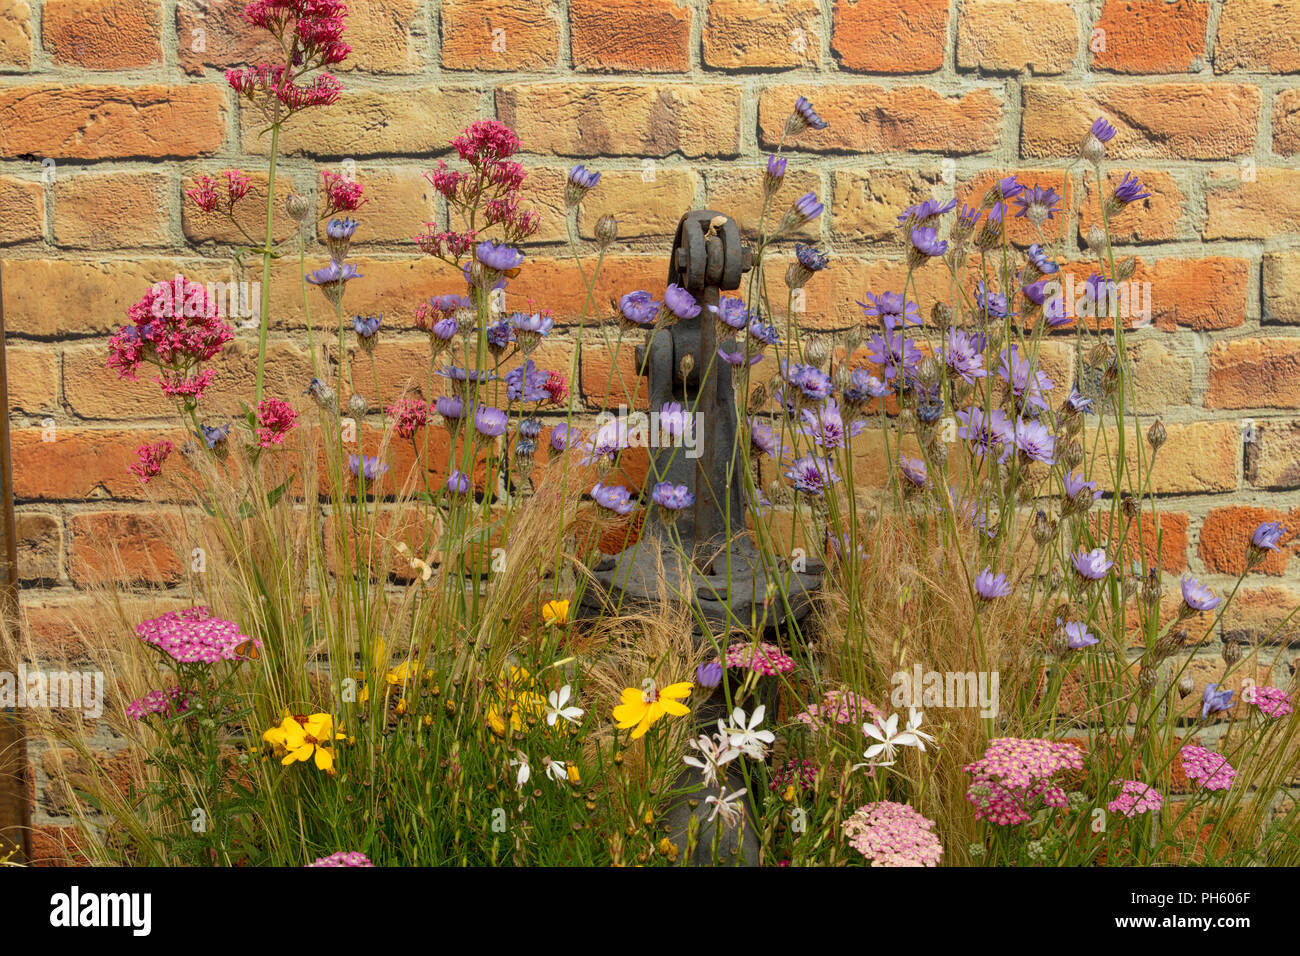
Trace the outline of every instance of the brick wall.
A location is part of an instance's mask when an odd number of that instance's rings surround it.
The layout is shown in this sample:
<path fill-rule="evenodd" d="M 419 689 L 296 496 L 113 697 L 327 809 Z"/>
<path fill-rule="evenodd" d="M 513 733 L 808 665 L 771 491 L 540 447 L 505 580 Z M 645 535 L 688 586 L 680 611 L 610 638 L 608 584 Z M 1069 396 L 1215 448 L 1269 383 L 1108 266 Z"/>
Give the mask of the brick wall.
<path fill-rule="evenodd" d="M 457 285 L 445 268 L 415 255 L 409 238 L 443 212 L 421 174 L 467 120 L 496 115 L 519 131 L 542 226 L 514 292 L 555 310 L 562 329 L 546 346 L 552 359 L 569 354 L 583 287 L 564 250 L 563 175 L 573 161 L 591 162 L 606 175 L 574 227 L 586 237 L 603 211 L 619 217 L 621 240 L 607 262 L 599 298 L 663 283 L 665 250 L 680 212 L 704 202 L 752 223 L 762 162 L 797 94 L 807 94 L 832 127 L 795 145 L 788 195 L 815 189 L 828 208 L 806 233 L 834 251 L 834 267 L 810 286 L 804 326 L 832 331 L 854 323 L 863 291 L 898 287 L 904 271 L 893 217 L 901 206 L 930 195 L 980 196 L 996 171 L 1024 172 L 1058 188 L 1067 179 L 1066 259 L 1082 260 L 1079 238 L 1098 217 L 1097 186 L 1083 166 L 1069 166 L 1083 128 L 1102 113 L 1121 130 L 1109 153 L 1156 194 L 1118 223 L 1122 252 L 1139 257 L 1138 279 L 1152 282 L 1152 326 L 1133 335 L 1140 412 L 1163 415 L 1170 435 L 1155 483 L 1165 500 L 1165 570 L 1201 573 L 1218 588 L 1241 568 L 1243 537 L 1264 517 L 1300 524 L 1300 0 L 360 0 L 353 2 L 343 102 L 292 123 L 283 174 L 310 192 L 321 168 L 351 161 L 372 198 L 355 245 L 365 279 L 349 287 L 350 310 L 384 313 L 387 329 L 410 328 L 414 303 Z M 94 543 L 111 538 L 123 549 L 133 581 L 175 582 L 180 563 L 158 546 L 135 479 L 125 473 L 136 446 L 173 428 L 152 383 L 119 383 L 104 367 L 105 336 L 149 285 L 181 268 L 196 278 L 228 279 L 231 234 L 187 209 L 182 194 L 195 174 L 237 165 L 256 175 L 266 153 L 254 117 L 237 105 L 220 72 L 261 54 L 235 0 L 0 0 L 0 230 L 24 606 L 50 657 L 76 655 L 59 615 L 97 573 Z M 299 393 L 307 373 L 296 261 L 282 263 L 274 279 L 271 389 Z M 1227 625 L 1249 637 L 1300 602 L 1295 543 L 1250 578 Z M 427 362 L 419 334 L 388 332 L 378 355 L 387 399 Z M 224 359 L 212 406 L 229 412 L 250 389 L 252 331 L 242 331 Z M 578 393 L 592 406 L 603 392 L 609 355 L 585 342 Z M 37 806 L 44 846 L 57 834 L 57 807 Z M 937 268 L 922 274 L 922 293 L 943 293 Z M 864 478 L 881 470 L 864 458 Z"/>

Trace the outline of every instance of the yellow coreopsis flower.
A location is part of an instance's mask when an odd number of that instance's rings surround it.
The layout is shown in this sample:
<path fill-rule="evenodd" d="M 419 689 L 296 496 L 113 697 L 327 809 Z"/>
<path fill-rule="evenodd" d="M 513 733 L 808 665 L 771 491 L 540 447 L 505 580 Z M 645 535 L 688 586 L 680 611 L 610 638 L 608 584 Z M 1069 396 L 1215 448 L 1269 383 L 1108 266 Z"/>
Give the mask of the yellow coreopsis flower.
<path fill-rule="evenodd" d="M 660 690 L 651 678 L 642 683 L 641 689 L 625 688 L 621 696 L 622 703 L 612 710 L 619 729 L 634 728 L 630 738 L 637 739 L 644 735 L 651 725 L 666 715 L 683 716 L 690 712 L 689 708 L 680 702 L 681 698 L 687 697 L 693 690 L 693 684 L 689 682 L 674 683 Z"/>
<path fill-rule="evenodd" d="M 508 709 L 510 716 L 510 729 L 523 733 L 526 720 L 530 718 L 540 719 L 545 712 L 546 699 L 534 689 L 535 683 L 527 669 L 519 666 L 510 665 L 502 670 L 495 687 L 496 703 L 489 706 L 485 721 L 496 736 L 505 738 L 507 727 L 501 712 Z"/>
<path fill-rule="evenodd" d="M 542 608 L 543 623 L 547 626 L 561 626 L 568 622 L 570 610 L 570 600 L 552 600 L 544 604 Z"/>
<path fill-rule="evenodd" d="M 302 724 L 292 716 L 286 716 L 278 727 L 267 730 L 263 735 L 263 740 L 286 753 L 281 762 L 286 766 L 313 758 L 317 768 L 326 772 L 333 772 L 334 759 L 331 745 L 334 739 L 343 739 L 346 734 L 333 732 L 333 720 L 330 714 L 319 713 L 308 716 Z"/>

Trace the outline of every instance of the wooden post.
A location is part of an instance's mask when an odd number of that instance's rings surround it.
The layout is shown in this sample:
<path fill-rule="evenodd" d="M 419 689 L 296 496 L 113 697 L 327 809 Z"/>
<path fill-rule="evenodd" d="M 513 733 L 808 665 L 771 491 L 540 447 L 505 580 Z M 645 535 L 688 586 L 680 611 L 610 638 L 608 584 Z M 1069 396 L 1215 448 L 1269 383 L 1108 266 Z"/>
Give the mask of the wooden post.
<path fill-rule="evenodd" d="M 19 708 L 11 712 L 0 711 L 0 855 L 17 848 L 16 862 L 28 862 L 32 855 L 31 832 L 31 810 L 28 799 L 28 775 L 26 741 Z M 17 644 L 19 622 L 17 549 L 13 493 L 13 472 L 10 440 L 3 300 L 3 263 L 0 261 L 0 409 L 4 410 L 0 418 L 0 614 L 13 644 Z M 16 675 L 18 662 L 7 657 L 0 648 L 0 670 Z"/>

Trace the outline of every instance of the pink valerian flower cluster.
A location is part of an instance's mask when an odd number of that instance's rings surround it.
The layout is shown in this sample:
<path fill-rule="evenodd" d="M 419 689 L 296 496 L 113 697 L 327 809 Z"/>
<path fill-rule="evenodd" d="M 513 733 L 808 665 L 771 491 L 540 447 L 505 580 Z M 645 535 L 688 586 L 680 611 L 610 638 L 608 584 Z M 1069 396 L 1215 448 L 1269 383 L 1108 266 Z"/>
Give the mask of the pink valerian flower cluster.
<path fill-rule="evenodd" d="M 128 466 L 128 471 L 138 477 L 142 484 L 146 484 L 161 473 L 163 463 L 174 449 L 174 445 L 166 439 L 161 439 L 155 442 L 143 444 L 136 451 L 137 461 Z"/>
<path fill-rule="evenodd" d="M 547 380 L 543 383 L 542 388 L 546 391 L 549 402 L 558 405 L 563 404 L 569 393 L 567 381 L 563 375 L 555 371 L 549 371 Z"/>
<path fill-rule="evenodd" d="M 117 372 L 121 379 L 135 380 L 140 366 L 147 361 L 159 367 L 161 374 L 157 380 L 167 396 L 199 401 L 215 373 L 197 370 L 199 364 L 216 356 L 233 337 L 233 330 L 220 318 L 216 300 L 202 283 L 191 281 L 179 274 L 172 280 L 157 283 L 127 311 L 131 323 L 122 327 L 110 338 L 107 366 Z"/>
<path fill-rule="evenodd" d="M 364 188 L 362 184 L 341 174 L 323 168 L 320 175 L 322 180 L 321 193 L 324 203 L 321 219 L 341 213 L 358 211 L 369 199 L 363 198 Z"/>
<path fill-rule="evenodd" d="M 341 83 L 331 74 L 323 71 L 304 84 L 303 79 L 312 71 L 342 62 L 352 50 L 342 39 L 348 9 L 338 0 L 256 0 L 245 7 L 244 18 L 249 24 L 267 30 L 288 53 L 287 64 L 264 64 L 226 71 L 227 82 L 239 94 L 252 100 L 267 116 L 280 118 L 278 109 L 269 109 L 268 98 L 276 101 L 291 114 L 305 108 L 334 103 L 341 93 Z"/>
<path fill-rule="evenodd" d="M 817 731 L 828 725 L 859 725 L 883 716 L 880 711 L 870 700 L 852 691 L 831 690 L 824 694 L 822 703 L 809 705 L 805 710 L 795 715 L 794 719 Z"/>
<path fill-rule="evenodd" d="M 1200 783 L 1205 789 L 1213 791 L 1226 790 L 1230 787 L 1235 779 L 1237 772 L 1221 754 L 1199 746 L 1189 745 L 1182 748 L 1180 752 L 1184 772 L 1189 780 Z"/>
<path fill-rule="evenodd" d="M 1261 713 L 1272 718 L 1282 718 L 1292 713 L 1294 708 L 1290 696 L 1282 689 L 1269 686 L 1264 686 L 1253 688 L 1243 693 L 1244 698 L 1259 709 Z"/>
<path fill-rule="evenodd" d="M 241 96 L 253 101 L 265 114 L 267 107 L 263 101 L 269 98 L 276 100 L 290 115 L 307 108 L 330 105 L 336 102 L 341 94 L 342 86 L 337 78 L 328 73 L 319 74 L 306 85 L 299 85 L 292 74 L 287 74 L 285 66 L 260 65 L 228 70 L 226 76 L 228 84 Z"/>
<path fill-rule="evenodd" d="M 818 769 L 817 764 L 810 760 L 786 759 L 772 774 L 768 787 L 772 792 L 780 794 L 790 785 L 794 785 L 799 792 L 809 793 L 814 790 Z"/>
<path fill-rule="evenodd" d="M 270 397 L 258 403 L 256 416 L 258 445 L 263 449 L 281 445 L 290 430 L 295 427 L 297 414 L 287 401 Z"/>
<path fill-rule="evenodd" d="M 943 853 L 942 845 L 932 830 L 936 824 L 908 805 L 889 801 L 881 801 L 863 805 L 842 825 L 851 846 L 877 867 L 936 867 Z"/>
<path fill-rule="evenodd" d="M 223 181 L 220 187 L 217 181 L 207 174 L 202 174 L 196 178 L 194 187 L 186 191 L 187 195 L 204 213 L 213 213 L 220 210 L 232 216 L 235 205 L 247 195 L 251 187 L 251 183 L 247 175 L 240 170 L 224 170 L 219 174 Z"/>
<path fill-rule="evenodd" d="M 308 867 L 373 867 L 373 863 L 365 856 L 359 852 L 353 851 L 339 851 L 328 856 L 319 858 L 312 862 Z"/>
<path fill-rule="evenodd" d="M 976 819 L 1004 826 L 1021 824 L 1031 820 L 1031 810 L 1036 810 L 1040 805 L 1059 808 L 1067 804 L 1066 792 L 1055 781 L 1058 774 L 1082 769 L 1083 752 L 1071 744 L 1036 738 L 996 738 L 991 740 L 983 757 L 978 761 L 962 768 L 974 777 L 967 793 L 967 800 L 974 806 Z"/>
<path fill-rule="evenodd" d="M 248 659 L 253 650 L 262 648 L 260 640 L 242 634 L 235 623 L 213 616 L 207 606 L 196 606 L 190 608 L 174 611 L 140 623 L 136 628 L 137 636 L 145 643 L 156 647 L 180 663 L 211 663 Z"/>
<path fill-rule="evenodd" d="M 764 676 L 773 676 L 793 670 L 795 666 L 793 658 L 783 652 L 775 645 L 765 642 L 760 642 L 756 645 L 747 643 L 734 644 L 727 649 L 726 664 L 728 668 L 746 668 Z"/>
<path fill-rule="evenodd" d="M 495 120 L 480 120 L 472 124 L 450 142 L 459 157 L 470 166 L 470 171 L 453 170 L 443 160 L 424 177 L 447 200 L 449 211 L 458 212 L 466 228 L 458 231 L 455 227 L 443 230 L 428 222 L 425 232 L 413 238 L 423 253 L 458 265 L 486 229 L 499 228 L 505 243 L 517 243 L 534 234 L 539 226 L 539 214 L 521 207 L 521 189 L 527 173 L 522 165 L 509 159 L 520 149 L 520 142 L 509 127 Z M 473 229 L 467 227 L 472 220 L 481 224 Z"/>
<path fill-rule="evenodd" d="M 417 431 L 428 423 L 431 415 L 431 409 L 427 402 L 418 398 L 405 398 L 388 407 L 388 415 L 394 419 L 395 423 L 394 430 L 401 437 L 409 440 L 413 438 Z"/>
<path fill-rule="evenodd" d="M 188 694 L 179 687 L 174 686 L 164 690 L 154 690 L 127 705 L 126 710 L 127 716 L 138 721 L 151 714 L 166 715 L 184 713 L 188 708 Z"/>
<path fill-rule="evenodd" d="M 1163 796 L 1156 790 L 1144 782 L 1131 780 L 1111 781 L 1121 787 L 1121 793 L 1106 806 L 1109 812 L 1122 814 L 1129 819 L 1148 812 L 1158 812 L 1163 804 Z"/>

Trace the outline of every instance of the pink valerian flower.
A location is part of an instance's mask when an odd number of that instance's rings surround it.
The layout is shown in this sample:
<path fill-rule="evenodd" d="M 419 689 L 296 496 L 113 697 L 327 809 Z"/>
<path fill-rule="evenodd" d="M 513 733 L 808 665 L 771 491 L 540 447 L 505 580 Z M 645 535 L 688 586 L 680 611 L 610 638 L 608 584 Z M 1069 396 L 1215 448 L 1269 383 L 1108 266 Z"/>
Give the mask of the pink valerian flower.
<path fill-rule="evenodd" d="M 261 640 L 243 634 L 235 623 L 214 616 L 207 606 L 197 606 L 170 612 L 136 625 L 136 633 L 142 642 L 158 648 L 179 663 L 211 663 L 249 659 L 262 647 Z"/>
<path fill-rule="evenodd" d="M 416 235 L 413 240 L 419 250 L 427 255 L 457 263 L 472 249 L 478 238 L 478 231 L 472 230 L 463 233 L 452 231 L 445 231 L 431 228 L 424 233 Z M 429 222 L 428 226 L 435 226 Z"/>
<path fill-rule="evenodd" d="M 162 466 L 166 459 L 174 449 L 173 444 L 164 438 L 153 443 L 140 445 L 137 451 L 137 461 L 128 466 L 128 471 L 137 476 L 143 485 L 161 473 Z"/>
<path fill-rule="evenodd" d="M 1040 805 L 1059 808 L 1066 805 L 1067 796 L 1055 779 L 1058 774 L 1082 769 L 1082 752 L 1071 744 L 1036 738 L 996 738 L 991 740 L 982 759 L 962 768 L 973 777 L 966 800 L 974 806 L 976 819 L 1004 826 L 1027 823 Z"/>
<path fill-rule="evenodd" d="M 1156 790 L 1144 782 L 1132 780 L 1116 780 L 1111 783 L 1121 787 L 1121 793 L 1107 805 L 1107 811 L 1114 813 L 1119 813 L 1128 818 L 1132 818 L 1148 812 L 1158 812 L 1163 804 L 1163 796 Z"/>
<path fill-rule="evenodd" d="M 871 866 L 888 867 L 936 867 L 943 853 L 942 845 L 932 830 L 936 824 L 908 805 L 889 801 L 881 801 L 863 805 L 842 825 L 851 846 L 871 862 Z"/>
<path fill-rule="evenodd" d="M 515 154 L 521 146 L 520 141 L 510 128 L 499 121 L 486 119 L 474 122 L 450 141 L 461 159 L 478 168 L 494 164 Z"/>
<path fill-rule="evenodd" d="M 351 52 L 350 46 L 342 41 L 348 11 L 345 5 L 337 0 L 254 0 L 245 7 L 244 18 L 247 23 L 270 32 L 294 50 L 294 62 L 306 69 L 339 63 Z"/>
<path fill-rule="evenodd" d="M 188 709 L 189 695 L 179 687 L 173 686 L 165 690 L 154 690 L 127 705 L 126 715 L 136 720 L 144 720 L 149 714 L 168 715 L 183 713 Z"/>
<path fill-rule="evenodd" d="M 1252 704 L 1268 717 L 1277 718 L 1285 717 L 1293 712 L 1293 704 L 1289 695 L 1282 689 L 1270 686 L 1259 686 L 1246 689 L 1242 695 L 1246 702 Z"/>
<path fill-rule="evenodd" d="M 297 414 L 289 404 L 283 400 L 272 398 L 263 400 L 258 404 L 256 418 L 258 426 L 257 435 L 259 446 L 265 448 L 281 445 L 289 431 L 296 425 Z"/>
<path fill-rule="evenodd" d="M 424 400 L 417 398 L 404 398 L 388 408 L 388 414 L 395 419 L 394 431 L 403 438 L 412 439 L 417 431 L 428 423 L 431 415 L 431 410 L 428 404 Z"/>
<path fill-rule="evenodd" d="M 203 212 L 212 213 L 220 209 L 228 214 L 232 214 L 236 204 L 247 195 L 251 187 L 251 180 L 240 170 L 224 170 L 220 174 L 224 182 L 221 194 L 218 193 L 218 182 L 205 173 L 196 178 L 194 187 L 187 190 L 187 194 Z"/>
<path fill-rule="evenodd" d="M 322 169 L 320 175 L 322 180 L 321 193 L 325 201 L 322 218 L 327 218 L 341 212 L 351 212 L 357 210 L 369 200 L 363 197 L 364 188 L 361 183 L 327 169 Z"/>
<path fill-rule="evenodd" d="M 867 698 L 852 691 L 842 690 L 833 690 L 824 693 L 822 703 L 808 705 L 805 710 L 795 715 L 795 720 L 815 730 L 831 725 L 857 725 L 883 716 L 878 708 Z"/>
<path fill-rule="evenodd" d="M 728 668 L 745 668 L 764 676 L 771 676 L 792 671 L 796 665 L 793 658 L 783 652 L 775 645 L 765 642 L 760 642 L 756 645 L 748 643 L 734 644 L 727 648 L 726 663 Z"/>
<path fill-rule="evenodd" d="M 340 851 L 325 857 L 319 858 L 312 862 L 308 867 L 373 867 L 373 863 L 365 856 L 358 852 Z"/>
<path fill-rule="evenodd" d="M 566 378 L 561 374 L 555 371 L 549 371 L 547 380 L 542 384 L 542 388 L 547 392 L 549 402 L 557 405 L 561 404 L 567 399 L 569 392 Z"/>
<path fill-rule="evenodd" d="M 318 74 L 305 85 L 300 84 L 292 73 L 287 74 L 284 65 L 259 64 L 255 66 L 227 70 L 225 74 L 228 84 L 241 96 L 251 101 L 269 118 L 273 115 L 266 104 L 269 99 L 275 99 L 286 112 L 281 119 L 307 108 L 330 105 L 338 101 L 342 91 L 342 84 L 335 76 L 326 72 Z"/>
<path fill-rule="evenodd" d="M 1182 748 L 1180 752 L 1184 773 L 1190 781 L 1198 782 L 1207 790 L 1216 791 L 1229 789 L 1238 773 L 1221 754 L 1199 746 L 1189 745 Z"/>

